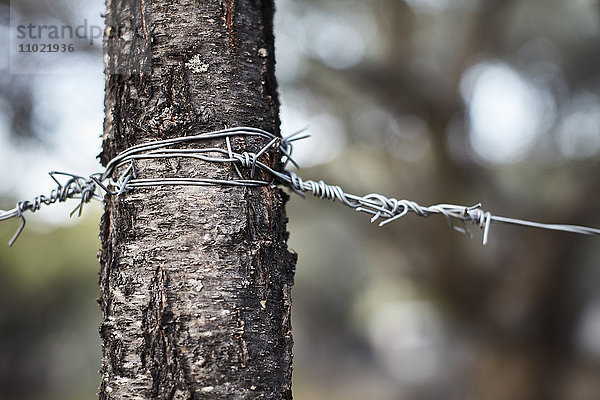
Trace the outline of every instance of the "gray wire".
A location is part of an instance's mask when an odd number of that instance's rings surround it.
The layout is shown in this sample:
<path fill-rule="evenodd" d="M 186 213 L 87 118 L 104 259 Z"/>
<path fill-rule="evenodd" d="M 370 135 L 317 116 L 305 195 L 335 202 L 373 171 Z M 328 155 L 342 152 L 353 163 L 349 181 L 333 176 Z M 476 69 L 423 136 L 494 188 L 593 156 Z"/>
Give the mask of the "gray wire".
<path fill-rule="evenodd" d="M 477 226 L 483 230 L 483 244 L 487 244 L 491 222 L 502 223 L 590 235 L 600 235 L 600 229 L 574 225 L 547 224 L 512 218 L 497 216 L 483 210 L 481 204 L 466 206 L 447 204 L 423 206 L 411 200 L 390 198 L 375 192 L 362 196 L 347 193 L 339 186 L 327 184 L 323 181 L 304 180 L 292 171 L 285 169 L 288 163 L 298 166 L 292 156 L 293 142 L 309 137 L 302 134 L 304 129 L 282 138 L 260 129 L 249 127 L 237 127 L 190 136 L 186 136 L 140 144 L 123 151 L 110 161 L 103 172 L 84 177 L 72 174 L 54 171 L 49 173 L 58 186 L 48 196 L 40 195 L 29 201 L 18 202 L 12 210 L 0 210 L 0 221 L 15 218 L 21 218 L 21 225 L 10 241 L 11 247 L 26 225 L 24 211 L 38 211 L 43 203 L 47 205 L 77 197 L 81 201 L 71 213 L 81 215 L 84 205 L 93 199 L 101 200 L 106 194 L 119 196 L 137 188 L 164 186 L 225 186 L 258 187 L 277 183 L 287 187 L 303 197 L 308 193 L 320 198 L 339 202 L 358 211 L 371 215 L 371 223 L 380 220 L 379 225 L 383 226 L 410 213 L 426 218 L 435 214 L 443 215 L 452 229 L 472 237 L 472 232 L 469 225 Z M 189 158 L 211 163 L 232 164 L 237 177 L 230 179 L 175 177 L 163 178 L 139 177 L 136 161 L 154 159 L 178 159 Z M 259 137 L 267 142 L 256 152 L 237 152 L 233 150 L 232 139 L 243 137 Z M 279 152 L 282 157 L 281 170 L 274 169 L 262 162 L 259 158 L 271 151 Z M 175 146 L 186 143 L 195 143 L 209 141 L 213 147 L 181 148 Z M 264 176 L 270 176 L 274 181 L 253 178 L 258 170 L 262 171 Z M 214 146 L 215 141 L 221 141 L 222 148 Z M 68 178 L 63 183 L 59 177 Z M 120 169 L 124 170 L 115 178 Z M 246 178 L 242 171 L 249 173 Z"/>

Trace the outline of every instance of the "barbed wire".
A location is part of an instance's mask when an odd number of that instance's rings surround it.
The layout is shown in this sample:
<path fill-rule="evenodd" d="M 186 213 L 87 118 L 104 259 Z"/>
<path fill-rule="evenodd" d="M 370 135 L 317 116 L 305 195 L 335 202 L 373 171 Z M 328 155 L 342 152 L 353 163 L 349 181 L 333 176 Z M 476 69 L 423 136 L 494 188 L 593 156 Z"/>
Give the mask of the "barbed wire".
<path fill-rule="evenodd" d="M 413 201 L 404 199 L 400 200 L 375 193 L 360 196 L 347 193 L 339 186 L 327 184 L 323 181 L 304 180 L 295 173 L 286 168 L 289 163 L 299 167 L 292 155 L 294 142 L 308 137 L 302 130 L 281 138 L 261 129 L 249 127 L 237 127 L 205 133 L 150 142 L 134 146 L 120 153 L 107 164 L 105 170 L 85 177 L 68 173 L 52 171 L 50 175 L 57 185 L 48 196 L 40 195 L 29 201 L 20 201 L 12 210 L 0 210 L 0 221 L 16 218 L 21 218 L 21 225 L 8 243 L 11 247 L 26 225 L 25 211 L 36 212 L 43 204 L 48 205 L 73 199 L 79 199 L 79 203 L 71 213 L 81 215 L 84 205 L 93 199 L 102 200 L 106 194 L 118 196 L 136 188 L 175 185 L 186 185 L 205 186 L 209 185 L 254 187 L 278 184 L 285 186 L 303 197 L 308 193 L 320 198 L 339 202 L 358 211 L 371 214 L 371 223 L 380 220 L 378 225 L 382 226 L 399 219 L 409 213 L 425 218 L 435 214 L 443 215 L 452 229 L 472 237 L 471 224 L 483 229 L 483 245 L 488 242 L 490 225 L 494 222 L 591 235 L 600 235 L 600 229 L 575 225 L 547 224 L 525 220 L 498 216 L 483 210 L 480 203 L 470 206 L 447 204 L 423 206 Z M 206 162 L 232 165 L 235 173 L 235 178 L 229 179 L 178 177 L 141 177 L 135 161 L 155 159 L 186 159 L 196 159 Z M 240 137 L 254 137 L 267 141 L 258 152 L 233 151 L 232 140 Z M 261 157 L 270 152 L 280 152 L 282 164 L 276 169 L 261 161 Z M 176 145 L 210 141 L 214 147 L 183 148 Z M 257 170 L 273 180 L 255 179 Z M 67 181 L 61 182 L 59 177 L 66 177 Z M 221 140 L 220 147 L 213 145 Z"/>

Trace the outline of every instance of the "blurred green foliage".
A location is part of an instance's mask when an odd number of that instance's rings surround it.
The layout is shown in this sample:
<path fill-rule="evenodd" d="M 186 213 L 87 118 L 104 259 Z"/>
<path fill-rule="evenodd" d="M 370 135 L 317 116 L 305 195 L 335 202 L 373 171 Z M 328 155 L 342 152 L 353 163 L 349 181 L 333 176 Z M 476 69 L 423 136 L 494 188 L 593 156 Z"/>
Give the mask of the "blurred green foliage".
<path fill-rule="evenodd" d="M 77 224 L 62 228 L 41 223 L 36 216 L 30 216 L 26 229 L 11 249 L 6 244 L 18 225 L 17 220 L 0 224 L 0 323 L 0 398 L 4 400 L 82 400 L 95 398 L 101 355 L 97 330 L 100 320 L 100 312 L 96 302 L 98 290 L 97 280 L 98 262 L 95 256 L 99 248 L 98 229 L 100 205 L 88 209 L 85 216 Z"/>

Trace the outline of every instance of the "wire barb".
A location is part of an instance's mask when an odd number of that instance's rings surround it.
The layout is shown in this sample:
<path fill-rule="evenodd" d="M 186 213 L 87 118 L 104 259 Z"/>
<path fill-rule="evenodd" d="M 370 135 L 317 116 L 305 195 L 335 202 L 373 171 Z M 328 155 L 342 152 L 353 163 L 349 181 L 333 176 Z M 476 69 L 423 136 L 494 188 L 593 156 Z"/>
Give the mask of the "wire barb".
<path fill-rule="evenodd" d="M 79 203 L 71 213 L 81 216 L 84 205 L 93 199 L 102 200 L 105 195 L 121 196 L 136 188 L 145 187 L 183 185 L 206 186 L 210 185 L 252 187 L 271 185 L 275 183 L 285 186 L 302 197 L 309 193 L 316 197 L 337 201 L 360 212 L 371 215 L 371 223 L 381 219 L 378 226 L 383 226 L 399 219 L 410 213 L 426 218 L 434 214 L 444 215 L 450 228 L 472 238 L 471 224 L 483 230 L 483 246 L 488 242 L 490 226 L 494 222 L 591 235 L 600 235 L 600 229 L 574 225 L 546 224 L 513 218 L 497 216 L 483 210 L 480 203 L 470 206 L 443 204 L 423 206 L 411 200 L 390 198 L 375 192 L 362 196 L 347 193 L 339 186 L 327 184 L 323 181 L 304 180 L 292 171 L 286 169 L 288 162 L 299 168 L 292 156 L 293 142 L 308 138 L 303 129 L 282 138 L 261 129 L 249 127 L 236 127 L 200 134 L 150 142 L 134 146 L 120 153 L 109 162 L 104 171 L 84 177 L 68 173 L 53 171 L 48 173 L 58 186 L 48 196 L 40 195 L 29 201 L 18 202 L 12 210 L 0 210 L 0 221 L 15 218 L 21 218 L 21 225 L 8 243 L 11 247 L 26 225 L 25 211 L 36 212 L 43 204 L 48 205 L 78 197 Z M 195 159 L 210 163 L 231 164 L 234 170 L 234 178 L 141 177 L 135 161 L 158 159 Z M 233 149 L 232 138 L 252 137 L 261 139 L 267 142 L 256 152 L 248 151 L 238 152 Z M 188 143 L 199 143 L 209 141 L 223 140 L 221 147 L 180 148 L 176 146 Z M 278 168 L 270 166 L 265 157 L 273 151 L 280 153 L 278 158 L 275 154 L 268 157 L 269 161 L 284 158 Z M 274 181 L 255 178 L 257 170 Z M 243 171 L 249 172 L 247 179 Z M 60 177 L 68 179 L 62 183 Z"/>

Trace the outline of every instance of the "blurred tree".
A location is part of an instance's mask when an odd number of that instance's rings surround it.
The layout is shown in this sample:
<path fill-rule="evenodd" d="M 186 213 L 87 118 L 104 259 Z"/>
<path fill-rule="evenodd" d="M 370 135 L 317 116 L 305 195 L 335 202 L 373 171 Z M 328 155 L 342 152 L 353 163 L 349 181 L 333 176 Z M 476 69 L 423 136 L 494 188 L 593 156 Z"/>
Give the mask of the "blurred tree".
<path fill-rule="evenodd" d="M 291 14 L 279 28 L 299 38 L 293 64 L 282 74 L 284 112 L 311 122 L 311 131 L 320 131 L 318 115 L 335 116 L 339 130 L 348 134 L 345 148 L 336 149 L 340 158 L 302 175 L 324 176 L 358 192 L 375 191 L 428 203 L 447 202 L 465 204 L 481 201 L 492 212 L 540 220 L 598 225 L 597 200 L 600 184 L 597 172 L 600 134 L 598 91 L 599 5 L 593 1 L 470 1 L 420 0 L 363 2 L 306 0 L 282 3 Z M 380 230 L 364 227 L 364 220 L 348 218 L 328 235 L 345 256 L 325 245 L 308 246 L 304 227 L 331 220 L 332 207 L 296 204 L 307 216 L 297 226 L 291 216 L 292 245 L 300 253 L 296 297 L 297 350 L 307 362 L 318 356 L 323 363 L 317 375 L 298 367 L 304 389 L 313 381 L 328 389 L 296 390 L 297 398 L 332 398 L 332 382 L 339 381 L 335 394 L 342 398 L 415 399 L 447 398 L 500 399 L 595 399 L 600 391 L 595 375 L 599 369 L 598 358 L 581 354 L 582 319 L 590 331 L 596 324 L 592 306 L 600 293 L 581 282 L 590 279 L 597 284 L 595 239 L 493 225 L 490 244 L 483 249 L 448 231 L 442 222 L 408 219 Z M 358 245 L 344 247 L 343 237 Z M 431 313 L 438 324 L 429 323 Z"/>

